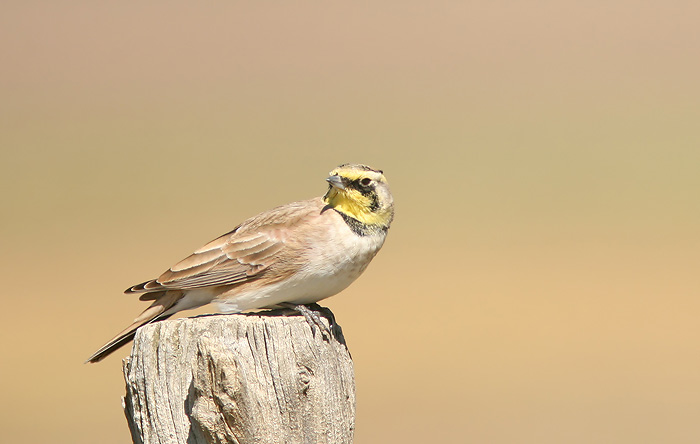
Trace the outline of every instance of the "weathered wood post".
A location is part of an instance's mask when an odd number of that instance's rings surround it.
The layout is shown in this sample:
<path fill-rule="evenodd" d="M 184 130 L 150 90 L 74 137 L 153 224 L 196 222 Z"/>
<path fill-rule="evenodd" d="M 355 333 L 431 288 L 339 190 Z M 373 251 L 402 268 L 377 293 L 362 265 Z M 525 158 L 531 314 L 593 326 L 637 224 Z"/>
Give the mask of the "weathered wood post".
<path fill-rule="evenodd" d="M 352 443 L 355 422 L 355 386 L 352 360 L 342 338 L 327 340 L 318 329 L 315 334 L 302 316 L 243 315 L 215 315 L 158 322 L 138 329 L 131 356 L 124 361 L 126 388 L 124 407 L 134 443 L 152 444 L 157 443 Z"/>

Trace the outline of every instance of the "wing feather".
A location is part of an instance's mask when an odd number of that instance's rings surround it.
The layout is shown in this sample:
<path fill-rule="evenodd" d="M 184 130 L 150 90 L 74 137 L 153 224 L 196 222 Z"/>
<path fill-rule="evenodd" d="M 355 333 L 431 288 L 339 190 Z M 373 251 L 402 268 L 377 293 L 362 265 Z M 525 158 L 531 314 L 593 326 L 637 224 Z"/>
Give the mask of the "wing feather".
<path fill-rule="evenodd" d="M 166 289 L 188 289 L 211 286 L 230 285 L 246 281 L 274 263 L 274 255 L 284 248 L 284 243 L 264 233 L 257 233 L 255 239 L 242 242 L 234 242 L 235 234 L 229 235 L 229 240 L 217 248 L 201 253 L 195 253 L 179 263 L 161 275 L 157 280 Z M 264 261 L 259 260 L 264 257 Z"/>
<path fill-rule="evenodd" d="M 255 278 L 263 271 L 274 265 L 285 252 L 285 232 L 311 213 L 317 213 L 324 207 L 320 198 L 307 201 L 293 203 L 268 211 L 248 220 L 232 231 L 213 240 L 197 250 L 191 255 L 176 264 L 156 279 L 139 284 L 127 289 L 126 293 L 142 292 L 147 293 L 158 291 L 180 289 L 184 290 L 196 288 L 239 284 Z M 149 296 L 143 295 L 144 300 L 148 300 Z"/>
<path fill-rule="evenodd" d="M 200 267 L 217 260 L 221 258 L 221 249 L 214 249 L 200 253 L 195 253 L 171 267 L 170 270 L 174 272 L 184 271 L 185 270 Z"/>

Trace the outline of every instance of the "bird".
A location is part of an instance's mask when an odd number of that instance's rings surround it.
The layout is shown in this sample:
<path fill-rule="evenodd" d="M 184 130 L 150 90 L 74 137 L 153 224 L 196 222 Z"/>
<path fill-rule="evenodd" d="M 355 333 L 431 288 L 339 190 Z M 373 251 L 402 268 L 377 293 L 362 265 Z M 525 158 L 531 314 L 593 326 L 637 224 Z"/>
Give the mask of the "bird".
<path fill-rule="evenodd" d="M 141 326 L 166 319 L 178 312 L 213 303 L 224 313 L 239 313 L 244 311 L 288 307 L 294 308 L 309 318 L 315 314 L 308 306 L 338 293 L 346 288 L 361 275 L 383 245 L 394 216 L 394 200 L 383 171 L 361 164 L 342 164 L 331 171 L 327 179 L 327 191 L 323 196 L 278 206 L 248 219 L 229 232 L 208 243 L 154 279 L 132 286 L 125 290 L 125 294 L 140 294 L 139 300 L 152 302 L 130 325 L 90 356 L 86 362 L 94 364 L 131 341 Z"/>

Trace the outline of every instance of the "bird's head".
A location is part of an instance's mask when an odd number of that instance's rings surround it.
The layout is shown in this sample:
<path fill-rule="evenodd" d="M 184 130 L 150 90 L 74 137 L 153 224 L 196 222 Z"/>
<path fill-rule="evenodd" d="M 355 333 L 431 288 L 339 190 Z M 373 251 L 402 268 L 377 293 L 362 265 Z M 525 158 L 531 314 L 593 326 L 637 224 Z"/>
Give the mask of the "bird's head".
<path fill-rule="evenodd" d="M 375 170 L 367 166 L 358 164 L 344 164 L 334 169 L 326 180 L 330 183 L 329 188 L 323 199 L 325 203 L 341 213 L 354 219 L 365 225 L 384 229 L 388 229 L 393 219 L 394 210 L 393 199 L 386 179 L 381 170 Z"/>

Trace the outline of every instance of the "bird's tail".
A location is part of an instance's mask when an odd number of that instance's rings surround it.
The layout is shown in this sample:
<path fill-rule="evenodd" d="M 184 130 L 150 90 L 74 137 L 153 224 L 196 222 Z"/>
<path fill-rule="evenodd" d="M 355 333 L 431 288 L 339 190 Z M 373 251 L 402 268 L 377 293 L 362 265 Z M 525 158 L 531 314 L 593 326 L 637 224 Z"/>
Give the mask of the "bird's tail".
<path fill-rule="evenodd" d="M 98 362 L 113 352 L 130 342 L 134 337 L 137 329 L 144 325 L 166 319 L 171 316 L 174 312 L 168 312 L 183 296 L 183 292 L 179 291 L 165 291 L 156 293 L 148 293 L 148 300 L 155 300 L 151 305 L 135 319 L 133 323 L 100 348 L 86 360 L 86 363 L 94 363 Z"/>

